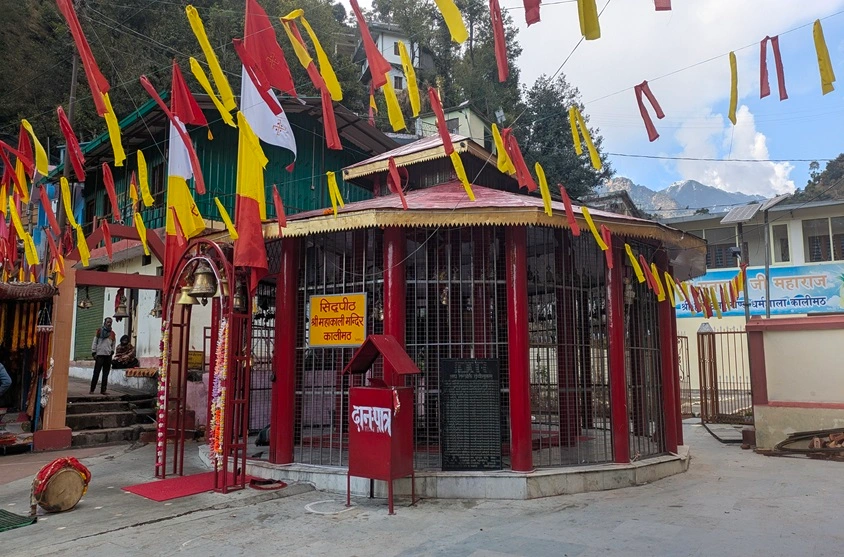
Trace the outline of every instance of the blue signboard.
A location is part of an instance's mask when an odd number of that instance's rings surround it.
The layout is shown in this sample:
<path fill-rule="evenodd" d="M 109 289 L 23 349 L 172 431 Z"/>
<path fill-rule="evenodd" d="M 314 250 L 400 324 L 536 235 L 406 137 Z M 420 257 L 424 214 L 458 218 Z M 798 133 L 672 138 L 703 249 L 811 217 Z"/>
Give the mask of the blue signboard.
<path fill-rule="evenodd" d="M 784 315 L 832 312 L 844 312 L 844 262 L 838 263 L 780 267 L 770 267 L 771 315 Z M 747 272 L 751 315 L 765 315 L 765 267 L 748 267 Z M 731 280 L 737 273 L 737 269 L 711 270 L 705 275 L 692 281 L 695 286 L 717 286 Z M 744 295 L 740 292 L 737 308 L 729 308 L 724 316 L 744 316 Z M 685 301 L 677 304 L 677 317 L 700 317 L 701 313 L 693 314 Z"/>

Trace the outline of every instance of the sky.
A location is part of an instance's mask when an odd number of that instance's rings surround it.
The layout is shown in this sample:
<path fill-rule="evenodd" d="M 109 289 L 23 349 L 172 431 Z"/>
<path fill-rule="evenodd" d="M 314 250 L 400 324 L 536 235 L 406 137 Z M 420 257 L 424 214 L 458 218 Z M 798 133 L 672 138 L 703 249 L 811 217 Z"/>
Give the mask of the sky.
<path fill-rule="evenodd" d="M 591 126 L 598 127 L 604 139 L 604 149 L 610 153 L 664 157 L 647 159 L 610 155 L 616 174 L 659 191 L 679 180 L 693 179 L 725 190 L 771 196 L 806 186 L 809 161 L 834 158 L 844 151 L 841 135 L 844 119 L 844 0 L 674 0 L 672 11 L 655 12 L 653 0 L 599 0 L 601 39 L 581 42 L 562 70 L 571 84 L 579 88 Z M 541 21 L 527 28 L 520 0 L 501 0 L 502 9 L 507 9 L 518 25 L 522 54 L 518 61 L 524 86 L 529 86 L 539 75 L 553 75 L 580 39 L 576 0 L 548 0 L 541 8 Z M 766 36 L 779 35 L 788 99 L 780 102 L 772 53 L 768 46 L 768 69 L 772 95 L 759 99 L 759 42 Z M 650 144 L 637 106 L 633 86 L 647 79 L 667 117 L 653 121 L 661 137 Z M 836 90 L 823 97 L 812 35 L 812 22 L 820 18 L 838 81 Z M 737 55 L 739 103 L 736 127 L 727 118 L 730 90 L 729 51 Z M 784 162 L 723 162 L 727 159 L 780 160 Z M 676 160 L 677 156 L 716 161 Z"/>

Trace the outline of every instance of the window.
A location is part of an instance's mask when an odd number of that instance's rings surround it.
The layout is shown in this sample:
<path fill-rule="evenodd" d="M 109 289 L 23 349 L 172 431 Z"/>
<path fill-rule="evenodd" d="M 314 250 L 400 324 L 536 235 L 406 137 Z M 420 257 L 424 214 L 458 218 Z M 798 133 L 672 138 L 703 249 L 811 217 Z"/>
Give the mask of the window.
<path fill-rule="evenodd" d="M 833 258 L 836 260 L 844 260 L 844 217 L 833 217 L 831 220 L 831 229 L 833 249 Z"/>
<path fill-rule="evenodd" d="M 790 261 L 790 255 L 788 233 L 788 225 L 784 224 L 772 225 L 772 244 L 774 260 L 775 263 L 788 262 Z"/>
<path fill-rule="evenodd" d="M 394 86 L 395 90 L 403 90 L 403 78 L 400 76 L 394 76 Z"/>
<path fill-rule="evenodd" d="M 395 43 L 394 41 L 394 55 L 396 56 L 400 56 L 400 52 L 399 43 L 397 40 Z"/>
<path fill-rule="evenodd" d="M 736 232 L 733 227 L 724 227 L 703 230 L 703 235 L 707 242 L 707 267 L 711 269 L 720 268 L 729 268 L 738 266 L 738 260 L 731 254 L 729 250 L 737 245 Z"/>
<path fill-rule="evenodd" d="M 459 118 L 451 118 L 446 120 L 446 126 L 449 132 L 455 134 L 459 133 Z"/>
<path fill-rule="evenodd" d="M 803 220 L 802 225 L 804 244 L 806 262 L 832 261 L 829 220 L 828 218 L 819 219 Z"/>

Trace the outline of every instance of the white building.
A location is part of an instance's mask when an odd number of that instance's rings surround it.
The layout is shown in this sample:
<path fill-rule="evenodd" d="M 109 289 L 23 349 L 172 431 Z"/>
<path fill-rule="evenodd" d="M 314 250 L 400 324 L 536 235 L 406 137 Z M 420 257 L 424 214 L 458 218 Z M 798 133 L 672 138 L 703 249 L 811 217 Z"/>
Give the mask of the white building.
<path fill-rule="evenodd" d="M 403 70 L 398 43 L 403 42 L 408 51 L 413 65 L 416 70 L 433 68 L 433 58 L 423 50 L 419 44 L 410 41 L 407 34 L 397 25 L 385 23 L 374 22 L 369 24 L 369 29 L 376 46 L 392 67 L 389 78 L 396 91 L 405 90 L 407 86 Z M 354 62 L 361 64 L 361 73 L 360 80 L 367 85 L 371 80 L 370 69 L 362 41 L 359 41 L 352 57 Z"/>

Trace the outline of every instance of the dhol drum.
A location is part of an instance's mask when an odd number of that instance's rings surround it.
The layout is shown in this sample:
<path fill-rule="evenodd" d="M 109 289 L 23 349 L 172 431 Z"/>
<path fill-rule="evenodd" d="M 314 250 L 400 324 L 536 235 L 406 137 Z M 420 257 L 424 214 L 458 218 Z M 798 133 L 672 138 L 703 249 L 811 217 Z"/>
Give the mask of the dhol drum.
<path fill-rule="evenodd" d="M 74 508 L 85 494 L 91 479 L 91 472 L 74 457 L 65 457 L 58 459 L 43 467 L 33 480 L 31 503 L 33 512 L 36 504 L 40 506 L 47 512 L 63 512 Z"/>

